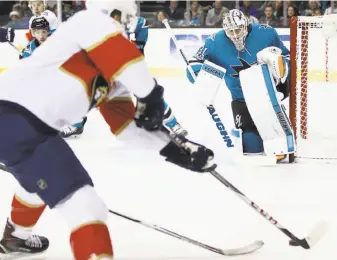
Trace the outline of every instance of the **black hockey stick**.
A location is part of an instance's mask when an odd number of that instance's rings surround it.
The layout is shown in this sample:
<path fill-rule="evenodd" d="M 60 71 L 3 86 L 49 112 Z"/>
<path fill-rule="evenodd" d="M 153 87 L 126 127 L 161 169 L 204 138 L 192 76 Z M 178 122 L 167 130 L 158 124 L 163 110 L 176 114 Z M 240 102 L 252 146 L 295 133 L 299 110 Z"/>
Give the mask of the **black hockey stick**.
<path fill-rule="evenodd" d="M 267 213 L 264 209 L 260 208 L 257 204 L 252 201 L 244 194 L 234 186 L 215 170 L 208 171 L 218 180 L 231 190 L 235 192 L 239 197 L 253 208 L 257 212 L 282 232 L 291 239 L 288 243 L 292 246 L 300 246 L 305 249 L 310 249 L 324 236 L 327 231 L 327 224 L 325 221 L 321 221 L 317 224 L 315 228 L 309 235 L 302 239 L 299 238 L 293 234 L 293 233 L 283 226 L 275 219 Z"/>
<path fill-rule="evenodd" d="M 157 231 L 170 236 L 197 246 L 221 255 L 228 256 L 233 256 L 247 254 L 251 253 L 257 250 L 263 246 L 264 245 L 263 241 L 255 241 L 252 243 L 248 245 L 242 247 L 230 249 L 222 249 L 211 246 L 200 242 L 164 228 L 154 224 L 150 224 L 142 221 L 122 214 L 109 209 L 109 212 L 113 214 L 123 218 L 139 224 Z"/>
<path fill-rule="evenodd" d="M 256 203 L 251 200 L 244 194 L 228 181 L 221 175 L 216 171 L 211 168 L 208 172 L 238 196 L 252 208 L 267 220 L 282 232 L 292 240 L 289 241 L 289 245 L 294 246 L 300 246 L 305 249 L 309 249 L 315 245 L 325 234 L 327 231 L 327 223 L 324 221 L 320 221 L 316 226 L 314 230 L 306 237 L 302 239 L 299 238 L 283 226 L 274 218 L 270 215 L 263 209 L 259 207 Z M 173 133 L 169 133 L 170 139 L 180 147 L 184 147 L 184 143 L 179 136 Z"/>

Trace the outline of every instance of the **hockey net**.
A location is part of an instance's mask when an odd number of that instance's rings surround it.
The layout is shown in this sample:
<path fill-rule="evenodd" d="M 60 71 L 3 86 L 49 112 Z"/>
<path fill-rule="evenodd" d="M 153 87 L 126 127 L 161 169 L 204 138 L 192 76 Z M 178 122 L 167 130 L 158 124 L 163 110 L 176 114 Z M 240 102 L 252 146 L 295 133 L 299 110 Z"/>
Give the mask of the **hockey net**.
<path fill-rule="evenodd" d="M 290 104 L 290 119 L 294 128 L 297 146 L 297 157 L 320 159 L 337 159 L 337 15 L 330 15 L 326 16 L 306 17 L 297 17 L 292 19 L 291 24 L 290 38 L 291 60 L 291 81 Z"/>

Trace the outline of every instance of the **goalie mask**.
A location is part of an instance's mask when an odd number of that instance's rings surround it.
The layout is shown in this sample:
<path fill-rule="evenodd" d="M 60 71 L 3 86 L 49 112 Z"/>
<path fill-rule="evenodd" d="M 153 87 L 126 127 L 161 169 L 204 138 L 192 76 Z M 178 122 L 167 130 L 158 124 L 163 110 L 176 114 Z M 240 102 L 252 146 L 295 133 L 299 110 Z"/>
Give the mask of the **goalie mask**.
<path fill-rule="evenodd" d="M 225 32 L 227 36 L 234 44 L 237 50 L 240 51 L 244 50 L 245 46 L 245 40 L 248 34 L 248 20 L 246 16 L 240 10 L 234 9 L 229 11 L 230 12 L 226 14 L 223 20 L 223 27 Z"/>

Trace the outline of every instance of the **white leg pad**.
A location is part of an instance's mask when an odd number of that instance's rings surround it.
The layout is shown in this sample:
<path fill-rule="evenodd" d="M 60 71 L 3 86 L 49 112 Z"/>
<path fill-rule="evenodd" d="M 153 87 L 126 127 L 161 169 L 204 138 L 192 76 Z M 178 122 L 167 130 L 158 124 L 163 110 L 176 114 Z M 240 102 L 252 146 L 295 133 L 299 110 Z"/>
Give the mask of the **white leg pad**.
<path fill-rule="evenodd" d="M 263 64 L 261 65 L 255 65 L 247 69 L 240 72 L 240 79 L 246 103 L 251 116 L 263 141 L 266 155 L 270 155 L 275 154 L 279 155 L 284 154 L 294 153 L 296 149 L 295 144 L 293 131 L 288 117 L 283 106 L 281 106 L 277 98 L 275 85 L 267 65 Z"/>
<path fill-rule="evenodd" d="M 224 80 L 224 76 L 226 72 L 227 71 L 223 68 L 211 62 L 207 61 L 205 61 L 198 75 L 194 84 L 194 88 L 198 91 L 199 100 L 202 104 L 206 105 L 213 104 L 214 100 L 219 88 L 222 84 Z"/>

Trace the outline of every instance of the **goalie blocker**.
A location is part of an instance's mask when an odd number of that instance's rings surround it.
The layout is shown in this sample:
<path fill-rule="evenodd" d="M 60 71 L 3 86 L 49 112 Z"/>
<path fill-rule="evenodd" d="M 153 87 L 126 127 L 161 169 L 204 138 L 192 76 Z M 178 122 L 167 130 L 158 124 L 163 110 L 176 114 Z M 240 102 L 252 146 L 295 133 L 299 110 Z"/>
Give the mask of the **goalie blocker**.
<path fill-rule="evenodd" d="M 280 104 L 277 96 L 277 92 L 273 77 L 270 72 L 268 65 L 264 64 L 260 65 L 255 65 L 245 70 L 241 71 L 239 75 L 242 89 L 244 94 L 247 107 L 249 113 L 263 142 L 264 151 L 266 155 L 285 155 L 289 154 L 289 160 L 291 163 L 294 159 L 294 155 L 296 149 L 293 130 L 285 110 L 284 106 Z M 254 83 L 252 85 L 252 78 Z"/>

